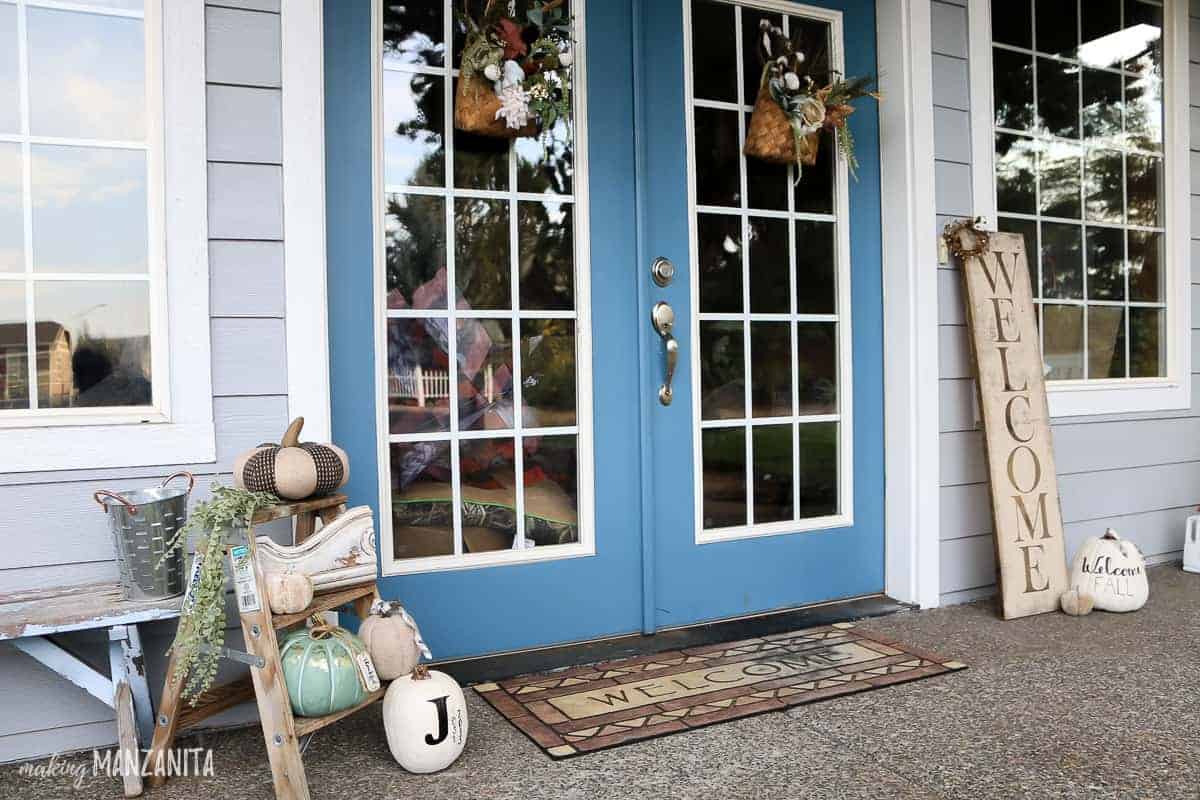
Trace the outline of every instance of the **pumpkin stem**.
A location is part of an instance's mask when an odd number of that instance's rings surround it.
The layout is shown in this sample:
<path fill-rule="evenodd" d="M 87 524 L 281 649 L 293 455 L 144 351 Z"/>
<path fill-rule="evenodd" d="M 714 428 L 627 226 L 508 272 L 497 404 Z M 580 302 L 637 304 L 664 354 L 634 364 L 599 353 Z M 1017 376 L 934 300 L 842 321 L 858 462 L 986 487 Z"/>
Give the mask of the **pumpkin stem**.
<path fill-rule="evenodd" d="M 300 433 L 304 423 L 304 417 L 297 417 L 288 427 L 281 441 L 280 445 L 285 448 L 298 446 L 299 442 Z"/>
<path fill-rule="evenodd" d="M 425 680 L 429 678 L 429 672 L 428 667 L 422 664 L 418 664 L 413 670 L 412 675 L 413 680 Z"/>

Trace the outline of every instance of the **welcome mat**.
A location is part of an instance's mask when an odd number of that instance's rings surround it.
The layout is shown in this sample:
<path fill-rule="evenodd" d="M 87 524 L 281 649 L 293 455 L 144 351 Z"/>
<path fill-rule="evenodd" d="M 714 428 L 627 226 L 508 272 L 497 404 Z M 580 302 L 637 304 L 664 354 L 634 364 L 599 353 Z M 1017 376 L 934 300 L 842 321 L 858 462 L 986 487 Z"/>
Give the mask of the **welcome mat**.
<path fill-rule="evenodd" d="M 856 631 L 852 622 L 763 637 L 605 662 L 564 670 L 523 676 L 474 686 L 477 693 L 554 758 L 563 758 L 758 714 L 964 669 L 964 664 L 923 652 L 882 636 Z"/>

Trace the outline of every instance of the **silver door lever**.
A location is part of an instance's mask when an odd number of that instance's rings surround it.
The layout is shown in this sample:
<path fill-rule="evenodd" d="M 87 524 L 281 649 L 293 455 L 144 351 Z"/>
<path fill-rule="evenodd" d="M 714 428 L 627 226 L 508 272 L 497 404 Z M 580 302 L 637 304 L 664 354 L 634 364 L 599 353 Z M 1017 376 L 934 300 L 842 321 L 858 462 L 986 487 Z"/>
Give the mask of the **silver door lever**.
<path fill-rule="evenodd" d="M 662 405 L 667 406 L 671 404 L 673 397 L 672 383 L 678 360 L 679 345 L 672 333 L 675 320 L 675 313 L 668 303 L 660 301 L 652 308 L 651 319 L 654 330 L 658 333 L 664 342 L 666 358 L 666 371 L 665 380 L 659 390 L 658 396 Z"/>

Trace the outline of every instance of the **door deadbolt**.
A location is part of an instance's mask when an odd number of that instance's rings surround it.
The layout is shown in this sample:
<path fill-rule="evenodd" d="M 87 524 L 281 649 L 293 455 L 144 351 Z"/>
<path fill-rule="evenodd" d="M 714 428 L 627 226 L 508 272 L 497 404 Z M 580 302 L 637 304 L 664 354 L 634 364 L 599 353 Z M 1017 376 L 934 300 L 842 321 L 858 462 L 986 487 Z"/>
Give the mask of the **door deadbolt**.
<path fill-rule="evenodd" d="M 675 276 L 675 269 L 673 263 L 668 259 L 664 257 L 657 257 L 653 262 L 651 266 L 651 276 L 657 286 L 662 287 L 667 287 L 672 281 Z"/>

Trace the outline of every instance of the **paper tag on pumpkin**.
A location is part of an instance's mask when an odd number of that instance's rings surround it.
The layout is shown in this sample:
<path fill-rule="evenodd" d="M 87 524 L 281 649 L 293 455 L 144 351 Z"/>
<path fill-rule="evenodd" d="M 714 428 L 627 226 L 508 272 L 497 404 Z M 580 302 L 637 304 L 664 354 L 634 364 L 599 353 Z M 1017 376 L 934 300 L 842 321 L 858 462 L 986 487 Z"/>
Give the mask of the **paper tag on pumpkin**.
<path fill-rule="evenodd" d="M 255 579 L 253 563 L 247 546 L 239 545 L 230 548 L 230 556 L 239 611 L 245 613 L 259 610 L 262 608 Z"/>
<path fill-rule="evenodd" d="M 355 654 L 355 658 L 358 665 L 360 679 L 368 692 L 374 692 L 380 689 L 381 683 L 373 663 L 368 653 L 364 652 L 359 652 Z"/>

